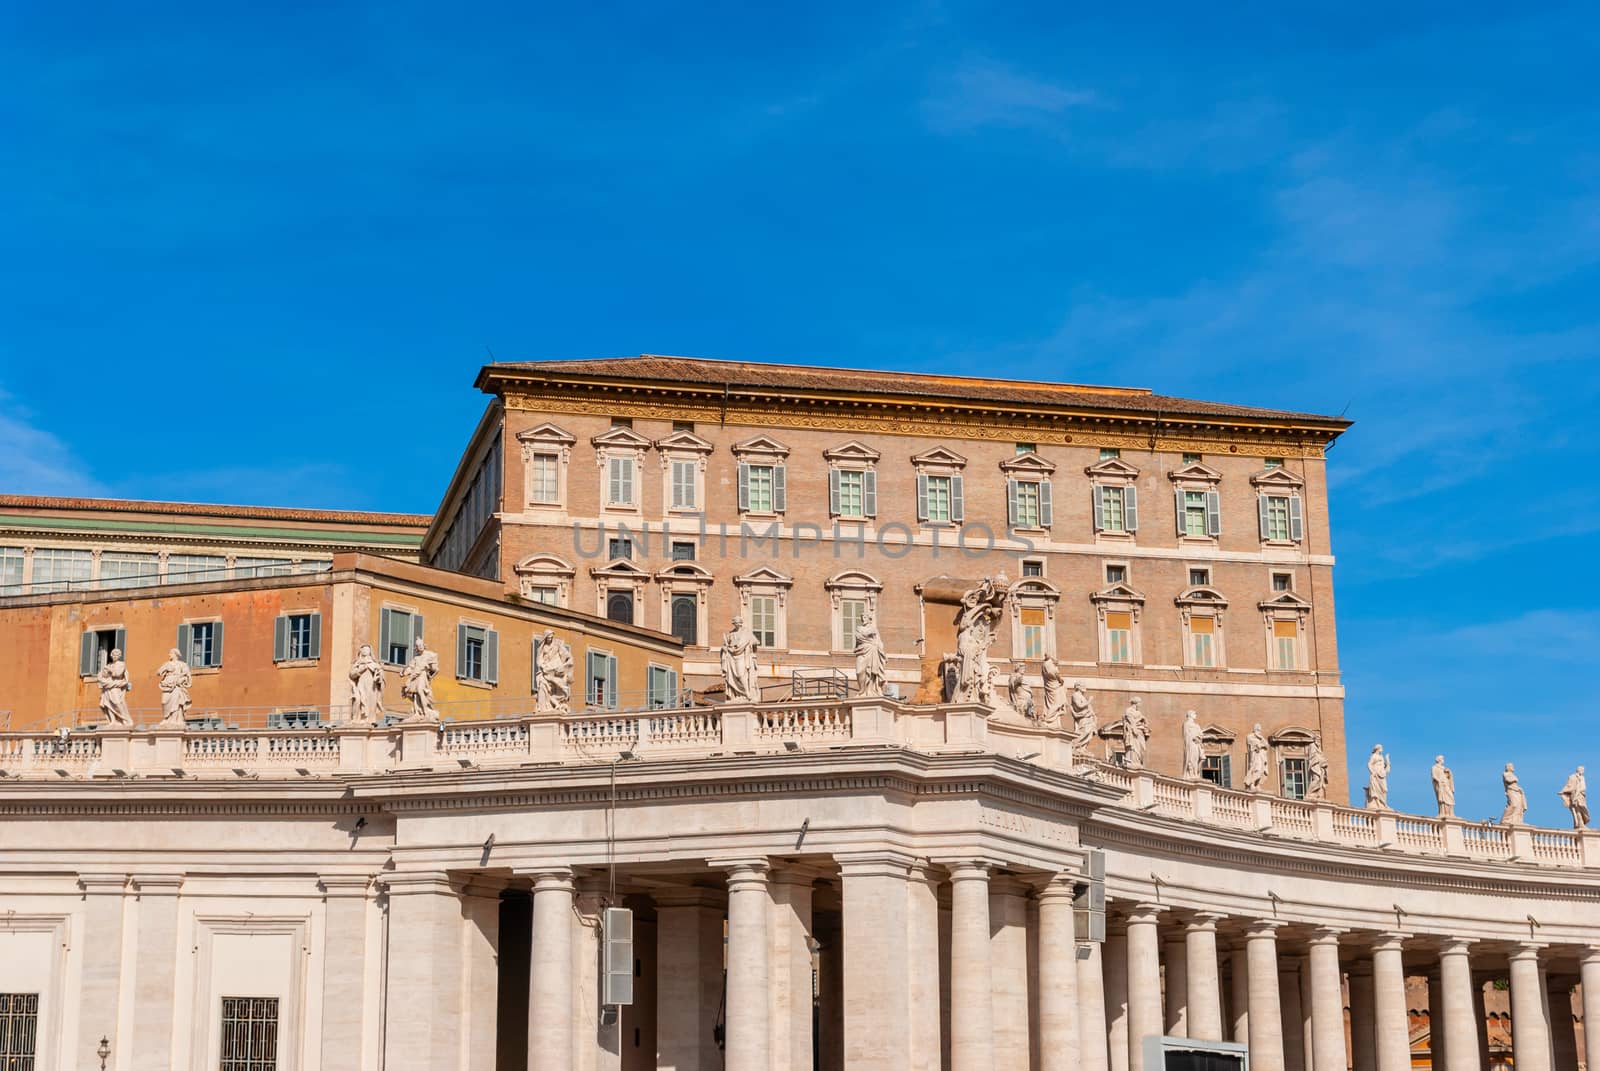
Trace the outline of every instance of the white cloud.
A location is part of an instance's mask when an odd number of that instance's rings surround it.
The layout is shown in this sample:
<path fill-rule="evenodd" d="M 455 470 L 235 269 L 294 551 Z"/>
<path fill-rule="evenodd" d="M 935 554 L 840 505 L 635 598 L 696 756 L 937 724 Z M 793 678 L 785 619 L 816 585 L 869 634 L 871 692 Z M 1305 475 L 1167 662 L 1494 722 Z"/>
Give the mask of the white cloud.
<path fill-rule="evenodd" d="M 94 496 L 106 494 L 105 488 L 92 475 L 88 466 L 57 436 L 37 426 L 31 413 L 4 388 L 0 388 L 0 487 L 10 493 L 69 496 Z"/>
<path fill-rule="evenodd" d="M 977 61 L 965 64 L 944 81 L 939 91 L 923 101 L 924 116 L 931 128 L 942 133 L 955 133 L 987 126 L 1029 126 L 1054 121 L 1068 111 L 1097 103 L 1095 92 L 1070 87 L 1019 73 L 1008 67 L 989 61 Z"/>

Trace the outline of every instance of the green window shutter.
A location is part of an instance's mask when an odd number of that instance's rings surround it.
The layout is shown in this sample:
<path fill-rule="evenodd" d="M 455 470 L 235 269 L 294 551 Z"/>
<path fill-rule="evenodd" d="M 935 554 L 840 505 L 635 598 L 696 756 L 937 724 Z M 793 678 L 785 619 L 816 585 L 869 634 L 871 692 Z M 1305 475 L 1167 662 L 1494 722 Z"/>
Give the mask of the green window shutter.
<path fill-rule="evenodd" d="M 836 516 L 840 514 L 841 506 L 841 474 L 839 469 L 830 468 L 828 472 L 829 498 L 829 510 L 831 514 Z"/>
<path fill-rule="evenodd" d="M 1053 518 L 1051 480 L 1044 479 L 1039 482 L 1039 500 L 1040 526 L 1047 529 L 1052 526 Z"/>
<path fill-rule="evenodd" d="M 80 676 L 92 676 L 98 672 L 97 659 L 97 634 L 92 631 L 85 631 L 80 638 Z"/>
<path fill-rule="evenodd" d="M 786 465 L 773 465 L 772 481 L 773 507 L 774 512 L 781 513 L 786 510 Z"/>
<path fill-rule="evenodd" d="M 464 679 L 466 674 L 467 654 L 466 648 L 467 640 L 467 626 L 458 623 L 456 641 L 455 676 L 459 679 Z"/>
<path fill-rule="evenodd" d="M 1008 526 L 1015 527 L 1018 523 L 1018 481 L 1013 479 L 1007 479 L 1008 514 Z"/>
<path fill-rule="evenodd" d="M 863 491 L 864 513 L 866 517 L 875 518 L 877 512 L 876 489 L 876 471 L 868 468 L 863 475 Z"/>
<path fill-rule="evenodd" d="M 749 511 L 749 464 L 741 462 L 737 468 L 737 487 L 738 507 L 739 511 Z"/>
<path fill-rule="evenodd" d="M 223 665 L 224 622 L 219 619 L 213 624 L 213 645 L 212 660 L 208 665 L 214 667 Z"/>
<path fill-rule="evenodd" d="M 1208 491 L 1206 495 L 1207 525 L 1208 535 L 1215 537 L 1219 536 L 1221 527 L 1220 514 L 1220 493 L 1215 491 Z"/>
<path fill-rule="evenodd" d="M 1092 486 L 1092 511 L 1093 527 L 1096 532 L 1104 531 L 1104 516 L 1103 489 L 1101 485 L 1096 484 Z"/>
<path fill-rule="evenodd" d="M 916 477 L 916 498 L 917 518 L 920 523 L 929 520 L 928 501 L 928 478 L 926 474 L 918 473 Z"/>
<path fill-rule="evenodd" d="M 392 611 L 383 607 L 380 611 L 380 637 L 378 657 L 380 661 L 387 662 L 389 658 L 389 652 L 391 643 L 392 623 Z"/>
<path fill-rule="evenodd" d="M 191 629 L 188 624 L 179 624 L 177 634 L 177 647 L 180 653 L 180 658 L 187 663 L 192 656 Z"/>
<path fill-rule="evenodd" d="M 955 474 L 950 479 L 950 487 L 951 491 L 950 498 L 951 521 L 958 524 L 964 521 L 964 483 L 962 474 Z"/>
<path fill-rule="evenodd" d="M 280 614 L 274 621 L 273 662 L 282 662 L 288 659 L 288 633 L 289 617 Z"/>
<path fill-rule="evenodd" d="M 605 700 L 607 708 L 614 709 L 618 706 L 617 658 L 613 655 L 606 655 L 605 660 Z"/>
<path fill-rule="evenodd" d="M 310 619 L 309 658 L 320 658 L 321 654 L 320 648 L 321 634 L 321 613 L 312 613 Z"/>
<path fill-rule="evenodd" d="M 647 668 L 647 707 L 651 709 L 657 709 L 661 706 L 662 678 L 664 671 L 662 667 L 652 665 Z"/>
<path fill-rule="evenodd" d="M 1269 496 L 1262 494 L 1258 496 L 1259 537 L 1265 541 L 1269 536 Z"/>
<path fill-rule="evenodd" d="M 486 683 L 497 684 L 498 680 L 498 633 L 492 629 L 486 629 L 484 637 L 483 668 L 483 678 Z"/>
<path fill-rule="evenodd" d="M 1138 530 L 1138 509 L 1137 488 L 1130 484 L 1124 489 L 1124 506 L 1125 530 L 1131 533 Z"/>
<path fill-rule="evenodd" d="M 115 630 L 114 643 L 115 648 L 123 652 L 123 659 L 126 663 L 127 658 L 126 637 L 126 629 L 120 627 Z"/>
<path fill-rule="evenodd" d="M 1288 500 L 1290 519 L 1290 533 L 1291 539 L 1297 542 L 1301 541 L 1303 537 L 1303 526 L 1302 501 L 1300 495 L 1291 495 Z"/>
<path fill-rule="evenodd" d="M 593 691 L 593 682 L 604 674 L 604 656 L 596 652 L 586 652 L 586 674 L 582 684 L 585 706 L 600 706 L 603 702 L 603 694 L 598 701 Z"/>

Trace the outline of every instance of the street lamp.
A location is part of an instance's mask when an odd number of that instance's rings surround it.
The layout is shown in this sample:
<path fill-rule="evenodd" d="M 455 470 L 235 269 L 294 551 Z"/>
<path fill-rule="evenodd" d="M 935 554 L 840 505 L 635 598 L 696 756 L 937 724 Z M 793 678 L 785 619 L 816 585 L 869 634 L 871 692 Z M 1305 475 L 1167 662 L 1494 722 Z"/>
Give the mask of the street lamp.
<path fill-rule="evenodd" d="M 105 1071 L 107 1060 L 111 1052 L 111 1047 L 108 1038 L 103 1035 L 99 1043 L 96 1053 L 99 1056 L 101 1065 L 101 1071 Z"/>

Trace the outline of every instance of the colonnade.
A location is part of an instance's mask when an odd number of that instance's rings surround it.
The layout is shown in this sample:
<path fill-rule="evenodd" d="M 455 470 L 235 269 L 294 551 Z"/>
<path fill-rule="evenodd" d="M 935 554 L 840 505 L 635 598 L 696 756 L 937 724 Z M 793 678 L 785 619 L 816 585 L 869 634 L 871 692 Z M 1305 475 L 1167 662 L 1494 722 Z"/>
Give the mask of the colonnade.
<path fill-rule="evenodd" d="M 1518 1071 L 1576 1071 L 1579 1053 L 1568 1008 L 1573 985 L 1583 982 L 1584 1020 L 1600 1024 L 1600 948 L 1552 947 L 1533 939 L 1483 941 L 1402 931 L 1360 931 L 1273 918 L 1250 918 L 1141 900 L 1113 901 L 1106 942 L 1084 943 L 1075 929 L 1072 874 L 1014 874 L 982 859 L 927 860 L 888 850 L 833 856 L 830 866 L 796 867 L 758 857 L 709 861 L 710 870 L 626 882 L 630 900 L 653 914 L 653 979 L 639 991 L 651 1003 L 652 1043 L 622 1042 L 622 1023 L 604 1027 L 597 995 L 596 886 L 571 868 L 553 867 L 520 875 L 532 903 L 532 935 L 527 957 L 527 1065 L 533 1069 L 710 1068 L 744 1071 L 809 1067 L 814 1046 L 819 1068 L 1082 1071 L 1140 1071 L 1143 1039 L 1152 1034 L 1246 1043 L 1254 1071 L 1404 1071 L 1412 1065 L 1405 978 L 1428 976 L 1434 1066 L 1448 1071 L 1480 1071 L 1488 1065 L 1483 986 L 1489 977 L 1509 977 L 1513 1054 Z M 450 952 L 450 912 L 434 909 L 393 915 L 387 968 L 390 1008 L 386 1067 L 444 1067 L 457 1046 L 495 1034 L 486 999 L 438 1000 L 458 980 L 483 988 L 484 927 L 461 949 Z M 478 888 L 452 881 L 400 881 L 410 897 Z M 393 1020 L 393 1008 L 425 1008 L 435 1020 L 429 1032 Z M 1599 1026 L 1584 1036 L 1586 1066 L 1600 1067 Z M 640 1022 L 640 1013 L 624 1009 L 623 1023 Z M 462 912 L 483 924 L 481 908 Z"/>

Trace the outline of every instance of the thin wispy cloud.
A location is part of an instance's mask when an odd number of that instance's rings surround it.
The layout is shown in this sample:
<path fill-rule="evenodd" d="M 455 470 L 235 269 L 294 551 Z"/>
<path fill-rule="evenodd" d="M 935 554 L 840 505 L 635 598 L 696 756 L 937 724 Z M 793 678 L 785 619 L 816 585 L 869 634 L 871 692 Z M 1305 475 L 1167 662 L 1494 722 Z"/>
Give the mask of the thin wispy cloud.
<path fill-rule="evenodd" d="M 38 425 L 19 399 L 0 386 L 0 489 L 10 493 L 70 496 L 97 496 L 105 493 L 105 488 L 94 476 L 90 468 L 60 437 Z"/>
<path fill-rule="evenodd" d="M 1027 126 L 1056 121 L 1070 111 L 1099 103 L 1096 92 L 1025 74 L 990 60 L 968 62 L 942 80 L 938 87 L 923 103 L 923 113 L 930 128 L 940 133 L 958 133 L 990 126 Z"/>

